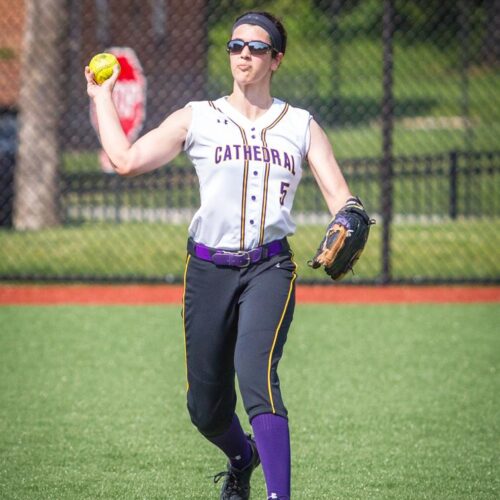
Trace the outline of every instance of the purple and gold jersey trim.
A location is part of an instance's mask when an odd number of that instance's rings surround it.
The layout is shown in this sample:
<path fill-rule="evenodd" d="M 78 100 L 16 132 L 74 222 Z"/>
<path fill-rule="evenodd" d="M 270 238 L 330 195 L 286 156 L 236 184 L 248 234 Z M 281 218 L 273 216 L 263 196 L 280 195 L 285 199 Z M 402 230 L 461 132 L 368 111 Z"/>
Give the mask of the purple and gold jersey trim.
<path fill-rule="evenodd" d="M 259 245 L 262 245 L 264 241 L 264 234 L 266 215 L 267 208 L 268 188 L 268 184 L 270 169 L 270 163 L 269 161 L 265 163 L 263 199 L 261 213 L 260 235 L 259 240 Z M 287 112 L 290 104 L 286 103 L 283 110 L 277 118 L 270 125 L 266 127 L 262 130 L 261 137 L 262 143 L 264 148 L 267 148 L 266 135 L 267 131 L 273 128 L 280 122 Z"/>
<path fill-rule="evenodd" d="M 243 182 L 242 190 L 241 213 L 240 245 L 240 250 L 244 250 L 245 246 L 245 224 L 247 196 L 247 189 L 249 169 L 249 159 L 245 157 L 244 163 Z M 248 141 L 244 129 L 233 120 L 229 117 L 227 118 L 237 126 L 240 132 L 244 146 L 248 147 Z M 212 101 L 208 101 L 210 106 L 222 113 L 222 112 Z"/>

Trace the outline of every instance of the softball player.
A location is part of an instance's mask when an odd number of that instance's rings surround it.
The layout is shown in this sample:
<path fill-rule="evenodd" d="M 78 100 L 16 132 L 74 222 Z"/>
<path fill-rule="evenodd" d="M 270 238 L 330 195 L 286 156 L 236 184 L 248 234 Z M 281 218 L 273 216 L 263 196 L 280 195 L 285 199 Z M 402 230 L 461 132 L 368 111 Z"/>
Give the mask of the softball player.
<path fill-rule="evenodd" d="M 101 141 L 118 174 L 133 176 L 164 166 L 184 148 L 195 167 L 200 182 L 201 204 L 190 225 L 184 281 L 183 314 L 185 343 L 188 409 L 193 423 L 204 436 L 223 451 L 228 458 L 227 470 L 216 475 L 214 480 L 224 479 L 220 498 L 226 500 L 248 499 L 250 495 L 250 478 L 255 467 L 262 463 L 269 499 L 290 499 L 290 444 L 287 411 L 281 396 L 278 366 L 294 312 L 296 268 L 287 239 L 296 229 L 290 213 L 301 176 L 303 160 L 307 160 L 333 216 L 351 195 L 324 132 L 306 110 L 298 109 L 270 95 L 271 78 L 282 62 L 286 49 L 287 36 L 283 24 L 267 12 L 250 12 L 236 19 L 227 48 L 234 83 L 231 95 L 212 101 L 194 102 L 168 116 L 162 124 L 131 145 L 121 128 L 111 95 L 117 72 L 100 87 L 94 82 L 92 73 L 86 68 L 88 94 L 95 101 Z M 255 438 L 245 434 L 236 413 L 235 375 L 238 379 L 242 398 Z"/>

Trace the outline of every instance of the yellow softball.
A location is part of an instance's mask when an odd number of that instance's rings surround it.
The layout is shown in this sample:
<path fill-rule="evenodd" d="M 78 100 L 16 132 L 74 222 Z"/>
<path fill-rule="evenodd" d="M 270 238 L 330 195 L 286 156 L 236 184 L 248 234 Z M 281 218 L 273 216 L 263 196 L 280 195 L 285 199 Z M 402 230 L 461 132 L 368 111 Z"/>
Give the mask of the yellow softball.
<path fill-rule="evenodd" d="M 107 53 L 101 53 L 94 56 L 91 60 L 89 64 L 90 69 L 94 75 L 95 81 L 100 85 L 106 80 L 112 76 L 115 65 L 118 65 L 119 69 L 121 68 L 117 59 L 113 54 Z"/>

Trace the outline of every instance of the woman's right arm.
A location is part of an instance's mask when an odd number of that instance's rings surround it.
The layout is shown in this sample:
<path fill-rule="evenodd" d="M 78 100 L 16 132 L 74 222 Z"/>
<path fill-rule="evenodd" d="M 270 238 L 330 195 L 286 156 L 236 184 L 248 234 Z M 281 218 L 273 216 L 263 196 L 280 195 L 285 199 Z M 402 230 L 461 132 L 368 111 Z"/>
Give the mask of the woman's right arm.
<path fill-rule="evenodd" d="M 156 169 L 169 162 L 181 152 L 191 121 L 192 112 L 190 108 L 184 108 L 176 111 L 167 117 L 161 125 L 146 134 L 133 143 L 129 141 L 121 126 L 120 121 L 112 97 L 112 91 L 119 73 L 116 69 L 111 77 L 100 86 L 95 83 L 93 76 L 88 67 L 85 70 L 88 94 L 95 104 L 99 134 L 102 146 L 118 174 L 126 176 L 135 176 Z"/>

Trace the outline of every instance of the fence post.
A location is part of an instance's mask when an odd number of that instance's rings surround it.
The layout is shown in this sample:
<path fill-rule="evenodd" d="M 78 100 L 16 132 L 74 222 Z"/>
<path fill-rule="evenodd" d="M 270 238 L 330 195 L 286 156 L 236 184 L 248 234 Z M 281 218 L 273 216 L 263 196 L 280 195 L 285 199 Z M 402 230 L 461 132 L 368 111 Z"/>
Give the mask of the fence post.
<path fill-rule="evenodd" d="M 382 119 L 382 151 L 381 174 L 381 200 L 382 224 L 382 270 L 381 279 L 382 283 L 391 283 L 391 252 L 390 239 L 393 205 L 393 165 L 392 142 L 394 112 L 393 89 L 393 45 L 394 23 L 394 0 L 384 0 L 383 9 L 382 41 L 383 45 L 383 76 Z"/>
<path fill-rule="evenodd" d="M 457 193 L 458 159 L 458 155 L 456 151 L 452 151 L 450 154 L 449 181 L 449 215 L 451 219 L 456 219 L 457 215 Z"/>
<path fill-rule="evenodd" d="M 117 174 L 112 174 L 111 180 L 114 181 L 113 183 L 115 206 L 115 223 L 121 223 L 121 210 L 122 202 L 121 189 L 121 185 L 119 177 Z"/>

